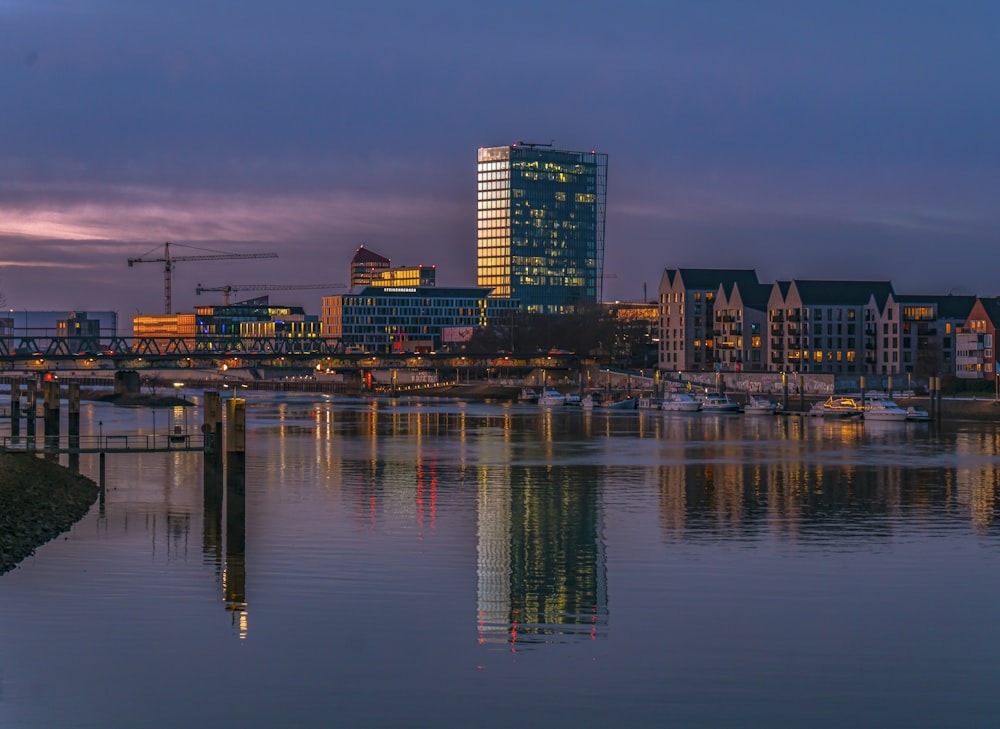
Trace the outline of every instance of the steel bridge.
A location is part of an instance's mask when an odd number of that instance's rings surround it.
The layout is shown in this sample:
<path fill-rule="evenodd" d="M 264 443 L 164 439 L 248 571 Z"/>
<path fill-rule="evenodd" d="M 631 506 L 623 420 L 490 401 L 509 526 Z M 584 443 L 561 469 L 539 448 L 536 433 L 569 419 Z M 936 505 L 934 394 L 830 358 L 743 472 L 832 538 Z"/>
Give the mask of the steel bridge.
<path fill-rule="evenodd" d="M 68 368 L 89 369 L 198 368 L 218 368 L 222 363 L 234 362 L 233 366 L 331 366 L 341 368 L 378 368 L 389 367 L 419 369 L 450 368 L 578 368 L 582 359 L 571 353 L 414 353 L 362 353 L 347 351 L 339 340 L 323 338 L 207 337 L 162 337 L 0 336 L 0 369 L 27 369 L 38 370 Z"/>

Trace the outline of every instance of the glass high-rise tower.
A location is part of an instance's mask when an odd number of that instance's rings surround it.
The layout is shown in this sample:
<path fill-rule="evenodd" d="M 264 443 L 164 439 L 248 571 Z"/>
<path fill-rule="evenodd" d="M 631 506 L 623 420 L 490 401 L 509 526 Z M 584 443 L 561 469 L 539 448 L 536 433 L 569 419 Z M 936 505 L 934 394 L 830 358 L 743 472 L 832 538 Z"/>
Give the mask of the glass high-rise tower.
<path fill-rule="evenodd" d="M 537 313 L 569 313 L 582 305 L 600 302 L 603 275 L 607 173 L 607 154 L 593 152 L 587 153 L 553 150 L 547 145 L 520 143 L 507 146 L 478 149 L 478 213 L 477 286 L 493 288 L 493 296 L 518 299 L 521 311 Z"/>

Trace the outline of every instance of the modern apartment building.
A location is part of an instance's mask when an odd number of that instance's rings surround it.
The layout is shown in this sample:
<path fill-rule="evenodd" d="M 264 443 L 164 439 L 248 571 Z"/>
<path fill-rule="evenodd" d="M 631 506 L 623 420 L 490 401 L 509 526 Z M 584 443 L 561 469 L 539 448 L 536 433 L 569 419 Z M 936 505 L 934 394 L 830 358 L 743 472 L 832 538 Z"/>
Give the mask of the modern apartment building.
<path fill-rule="evenodd" d="M 956 376 L 963 379 L 994 379 L 998 377 L 996 348 L 997 342 L 997 333 L 1000 328 L 1000 298 L 978 298 L 966 320 L 958 330 L 956 336 Z"/>
<path fill-rule="evenodd" d="M 768 305 L 770 329 L 770 369 L 778 371 L 794 371 L 809 373 L 861 374 L 879 372 L 877 343 L 881 314 L 894 289 L 888 281 L 853 281 L 793 280 L 785 284 L 779 282 L 773 286 Z M 885 331 L 893 331 L 898 341 L 898 322 L 892 322 Z M 898 358 L 892 365 L 898 369 Z"/>
<path fill-rule="evenodd" d="M 720 285 L 714 299 L 714 344 L 713 348 L 717 366 L 722 371 L 764 371 L 768 369 L 768 304 L 773 285 L 744 281 L 742 285 L 736 281 L 728 281 Z"/>
<path fill-rule="evenodd" d="M 491 290 L 494 297 L 518 300 L 522 312 L 555 314 L 572 312 L 601 301 L 604 257 L 607 177 L 607 154 L 556 150 L 547 145 L 520 143 L 507 146 L 478 149 L 477 285 Z"/>
<path fill-rule="evenodd" d="M 714 302 L 721 287 L 738 285 L 741 291 L 756 292 L 759 283 L 755 270 L 725 269 L 664 269 L 658 290 L 660 315 L 658 358 L 660 369 L 669 371 L 716 370 Z"/>
<path fill-rule="evenodd" d="M 880 328 L 877 337 L 876 371 L 881 374 L 906 373 L 921 378 L 956 372 L 957 330 L 965 325 L 977 301 L 976 296 L 892 294 L 889 298 L 881 315 Z M 894 336 L 892 325 L 898 322 L 898 337 Z"/>
<path fill-rule="evenodd" d="M 486 326 L 492 319 L 507 317 L 518 307 L 515 300 L 489 297 L 489 289 L 478 287 L 459 288 L 443 287 L 384 287 L 369 286 L 348 294 L 323 297 L 321 320 L 323 336 L 340 340 L 344 347 L 375 353 L 389 353 L 405 351 L 436 351 L 446 344 L 457 344 L 469 338 L 477 328 Z"/>

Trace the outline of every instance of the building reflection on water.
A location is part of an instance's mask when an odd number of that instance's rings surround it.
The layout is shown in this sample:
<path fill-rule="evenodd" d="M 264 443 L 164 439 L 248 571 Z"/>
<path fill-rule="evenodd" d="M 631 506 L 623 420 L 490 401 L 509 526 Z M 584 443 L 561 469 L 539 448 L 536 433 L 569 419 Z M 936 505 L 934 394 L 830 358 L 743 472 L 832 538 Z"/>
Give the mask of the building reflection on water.
<path fill-rule="evenodd" d="M 509 644 L 515 651 L 519 644 L 557 641 L 570 636 L 598 637 L 607 625 L 606 557 L 600 525 L 601 517 L 597 485 L 592 469 L 500 466 L 478 468 L 477 496 L 477 584 L 479 641 Z"/>
<path fill-rule="evenodd" d="M 504 406 L 475 410 L 428 406 L 393 407 L 375 401 L 366 407 L 339 408 L 332 405 L 282 406 L 255 424 L 261 437 L 277 436 L 276 453 L 262 476 L 269 489 L 287 481 L 299 488 L 315 483 L 338 503 L 349 506 L 359 526 L 377 532 L 388 516 L 412 521 L 418 541 L 435 530 L 440 508 L 464 508 L 468 486 L 474 485 L 477 633 L 480 643 L 510 648 L 604 637 L 609 627 L 609 601 L 602 503 L 631 484 L 651 490 L 665 541 L 765 540 L 784 542 L 827 540 L 868 545 L 891 540 L 900 528 L 911 530 L 925 517 L 930 529 L 969 528 L 980 533 L 995 527 L 1000 440 L 992 427 L 942 432 L 933 427 L 787 417 L 754 419 L 735 416 L 668 416 L 653 412 L 613 416 L 567 409 L 550 411 Z M 224 596 L 242 638 L 247 634 L 245 511 L 223 511 L 222 489 L 205 491 L 204 554 L 221 561 Z M 316 460 L 302 459 L 303 436 L 312 441 Z"/>

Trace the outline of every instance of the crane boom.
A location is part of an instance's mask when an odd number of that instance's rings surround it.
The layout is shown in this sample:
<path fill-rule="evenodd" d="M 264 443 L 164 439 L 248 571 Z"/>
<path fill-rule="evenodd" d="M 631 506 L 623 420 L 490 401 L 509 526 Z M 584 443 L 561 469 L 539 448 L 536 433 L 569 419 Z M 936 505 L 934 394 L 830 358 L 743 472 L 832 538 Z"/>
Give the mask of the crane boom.
<path fill-rule="evenodd" d="M 204 287 L 199 284 L 196 288 L 196 295 L 205 292 L 222 292 L 224 296 L 224 305 L 230 304 L 229 295 L 235 291 L 274 291 L 320 289 L 341 289 L 346 288 L 346 284 L 336 283 L 327 283 L 325 284 L 250 284 L 230 285 L 211 287 Z"/>
<path fill-rule="evenodd" d="M 164 301 L 165 313 L 170 314 L 172 309 L 171 296 L 173 263 L 179 261 L 198 261 L 244 259 L 278 258 L 277 253 L 244 253 L 178 256 L 170 256 L 170 242 L 165 242 L 164 247 L 164 253 L 162 257 L 152 258 L 128 258 L 128 266 L 132 267 L 135 263 L 153 263 L 160 262 L 164 263 Z"/>

